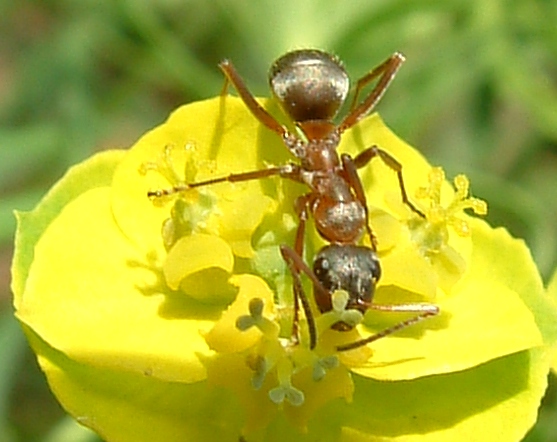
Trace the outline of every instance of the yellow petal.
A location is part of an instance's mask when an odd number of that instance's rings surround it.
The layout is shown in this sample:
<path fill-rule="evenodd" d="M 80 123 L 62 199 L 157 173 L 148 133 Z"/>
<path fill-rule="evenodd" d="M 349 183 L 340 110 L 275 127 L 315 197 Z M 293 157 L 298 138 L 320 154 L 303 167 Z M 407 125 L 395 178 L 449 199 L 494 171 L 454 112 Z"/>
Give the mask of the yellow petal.
<path fill-rule="evenodd" d="M 369 219 L 371 227 L 372 226 L 374 234 L 378 240 L 378 252 L 384 252 L 393 248 L 397 245 L 401 238 L 401 222 L 388 213 L 382 210 L 375 208 L 370 208 Z"/>
<path fill-rule="evenodd" d="M 380 280 L 380 286 L 385 286 L 392 285 L 404 290 L 423 296 L 423 301 L 429 301 L 434 299 L 437 291 L 437 278 L 430 263 L 423 257 L 413 245 L 407 243 L 406 247 L 398 246 L 389 253 L 381 257 L 382 276 Z"/>
<path fill-rule="evenodd" d="M 240 316 L 248 314 L 250 301 L 254 298 L 259 298 L 264 302 L 263 316 L 268 317 L 274 317 L 274 311 L 273 294 L 267 285 L 262 279 L 252 275 L 239 275 L 232 278 L 230 282 L 239 288 L 237 296 L 235 300 L 223 314 L 221 318 L 209 332 L 205 336 L 207 343 L 211 349 L 223 353 L 232 353 L 239 352 L 248 348 L 255 344 L 261 338 L 261 332 L 254 327 L 244 331 L 240 331 L 236 326 L 236 321 Z"/>
<path fill-rule="evenodd" d="M 319 414 L 321 409 L 335 399 L 341 400 L 344 402 L 350 402 L 354 393 L 354 385 L 350 374 L 346 367 L 341 364 L 339 366 L 327 371 L 326 375 L 321 380 L 317 381 L 313 380 L 310 370 L 305 370 L 295 378 L 296 385 L 300 387 L 304 393 L 305 397 L 305 401 L 301 406 L 297 407 L 287 404 L 284 410 L 290 421 L 295 427 L 304 432 L 307 432 L 308 423 L 317 414 Z"/>
<path fill-rule="evenodd" d="M 205 381 L 190 383 L 165 382 L 152 376 L 150 372 L 136 373 L 99 367 L 74 361 L 50 347 L 30 330 L 26 328 L 26 333 L 38 358 L 39 363 L 47 378 L 50 386 L 63 406 L 79 423 L 97 431 L 103 440 L 119 442 L 187 441 L 212 442 L 216 439 L 238 441 L 244 415 L 235 398 L 225 390 L 210 389 Z"/>
<path fill-rule="evenodd" d="M 272 211 L 276 206 L 273 199 L 258 192 L 242 192 L 242 196 L 231 200 L 221 200 L 219 203 L 219 211 L 223 214 L 219 217 L 220 233 L 221 237 L 229 242 L 235 255 L 246 258 L 251 258 L 255 255 L 251 242 L 251 236 L 257 227 L 262 221 L 264 216 Z"/>
<path fill-rule="evenodd" d="M 91 188 L 108 186 L 112 180 L 114 170 L 125 155 L 125 151 L 113 150 L 99 153 L 93 156 L 86 161 L 70 168 L 61 180 L 49 190 L 47 194 L 32 212 L 17 212 L 18 227 L 16 237 L 14 258 L 12 264 L 12 290 L 14 294 L 14 307 L 18 308 L 27 278 L 30 266 L 34 256 L 33 250 L 36 243 L 53 219 L 57 217 L 60 210 L 69 202 Z"/>
<path fill-rule="evenodd" d="M 435 257 L 432 261 L 432 263 L 439 278 L 439 286 L 445 293 L 449 293 L 454 285 L 458 282 L 465 272 L 467 263 L 463 256 L 452 247 L 446 244 Z"/>
<path fill-rule="evenodd" d="M 274 380 L 270 377 L 267 377 L 262 387 L 256 390 L 252 385 L 253 372 L 246 363 L 245 356 L 240 353 L 220 353 L 216 358 L 208 362 L 207 367 L 209 384 L 213 386 L 223 387 L 228 390 L 232 391 L 240 403 L 243 410 L 245 409 L 246 421 L 242 430 L 243 434 L 250 434 L 256 431 L 264 428 L 269 424 L 279 411 L 276 405 L 268 398 L 268 392 Z"/>
<path fill-rule="evenodd" d="M 191 160 L 185 149 L 186 145 L 195 152 L 195 160 L 199 169 L 196 181 L 264 168 L 270 158 L 275 157 L 274 150 L 281 153 L 286 163 L 287 151 L 277 136 L 261 126 L 239 99 L 231 97 L 224 99 L 216 98 L 187 105 L 176 110 L 165 123 L 145 135 L 135 144 L 116 171 L 113 184 L 113 208 L 117 222 L 124 234 L 140 247 L 164 255 L 160 234 L 162 223 L 169 216 L 170 204 L 154 205 L 147 197 L 147 191 L 166 189 L 173 185 L 158 173 L 150 171 L 145 174 L 139 174 L 142 164 L 158 160 L 167 145 L 172 147 L 172 157 L 176 172 L 181 180 L 185 180 L 186 161 Z M 263 194 L 263 188 L 271 186 L 272 178 L 231 184 L 227 183 L 212 185 L 203 188 L 217 196 L 215 211 L 207 222 L 207 233 L 218 235 L 229 241 L 238 256 L 252 256 L 251 236 L 265 214 L 273 209 L 272 199 Z"/>
<path fill-rule="evenodd" d="M 550 280 L 547 290 L 549 301 L 553 307 L 554 310 L 557 310 L 557 270 L 556 270 Z M 553 356 L 551 365 L 553 372 L 557 374 L 557 323 L 554 322 L 552 336 L 548 340 L 551 347 Z"/>
<path fill-rule="evenodd" d="M 334 417 L 343 423 L 340 440 L 354 442 L 437 442 L 456 441 L 460 442 L 477 441 L 520 441 L 536 421 L 539 404 L 547 386 L 547 356 L 542 349 L 534 349 L 507 356 L 465 371 L 401 382 L 381 382 L 354 376 L 355 393 L 352 405 L 336 411 Z"/>
<path fill-rule="evenodd" d="M 160 379 L 184 382 L 194 382 L 205 378 L 205 370 L 196 355 L 210 353 L 199 331 L 211 327 L 219 309 L 172 296 L 165 287 L 162 277 L 149 261 L 148 256 L 124 238 L 114 221 L 110 206 L 110 188 L 97 188 L 84 193 L 70 203 L 46 229 L 35 247 L 34 259 L 17 314 L 18 318 L 52 346 L 77 361 L 97 367 L 131 371 L 141 374 L 147 373 Z"/>
<path fill-rule="evenodd" d="M 499 357 L 542 345 L 543 317 L 547 318 L 551 311 L 544 302 L 543 285 L 528 250 L 523 242 L 512 238 L 502 229 L 492 229 L 484 222 L 476 220 L 474 232 L 474 248 L 470 269 L 464 277 L 452 290 L 450 296 L 436 298 L 441 314 L 386 338 L 378 340 L 371 345 L 375 353 L 366 366 L 353 368 L 357 373 L 377 379 L 410 379 L 422 376 L 457 371 L 473 367 Z M 366 317 L 366 325 L 374 322 L 382 324 L 377 329 L 385 327 L 387 313 L 374 313 Z M 397 321 L 393 313 L 389 325 Z M 385 299 L 377 299 L 378 303 L 387 303 Z"/>
<path fill-rule="evenodd" d="M 177 290 L 182 282 L 186 277 L 193 276 L 197 273 L 207 269 L 221 269 L 225 274 L 226 279 L 228 279 L 228 274 L 232 272 L 234 262 L 234 258 L 232 252 L 228 243 L 216 236 L 204 234 L 195 234 L 193 235 L 180 238 L 177 243 L 173 246 L 169 252 L 163 267 L 164 276 L 167 283 L 171 289 Z M 212 291 L 206 291 L 208 292 L 199 294 L 202 298 L 211 301 Z"/>

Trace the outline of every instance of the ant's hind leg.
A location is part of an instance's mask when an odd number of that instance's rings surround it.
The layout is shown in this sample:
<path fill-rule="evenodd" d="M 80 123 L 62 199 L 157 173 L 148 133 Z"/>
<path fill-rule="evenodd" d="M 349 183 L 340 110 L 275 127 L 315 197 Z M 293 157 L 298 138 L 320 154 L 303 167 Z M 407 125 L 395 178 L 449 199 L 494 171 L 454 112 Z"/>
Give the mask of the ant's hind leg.
<path fill-rule="evenodd" d="M 375 106 L 380 100 L 387 89 L 402 64 L 406 59 L 401 53 L 396 52 L 389 58 L 363 77 L 358 80 L 350 112 L 338 126 L 341 133 L 353 126 L 372 111 Z M 359 105 L 357 100 L 363 88 L 379 76 L 377 84 L 365 99 Z"/>
<path fill-rule="evenodd" d="M 243 80 L 236 70 L 231 61 L 224 59 L 219 65 L 219 67 L 225 75 L 225 83 L 221 94 L 226 95 L 229 84 L 232 84 L 237 91 L 241 99 L 251 112 L 260 122 L 283 138 L 287 136 L 288 134 L 287 130 L 259 104 L 253 95 L 248 89 Z"/>

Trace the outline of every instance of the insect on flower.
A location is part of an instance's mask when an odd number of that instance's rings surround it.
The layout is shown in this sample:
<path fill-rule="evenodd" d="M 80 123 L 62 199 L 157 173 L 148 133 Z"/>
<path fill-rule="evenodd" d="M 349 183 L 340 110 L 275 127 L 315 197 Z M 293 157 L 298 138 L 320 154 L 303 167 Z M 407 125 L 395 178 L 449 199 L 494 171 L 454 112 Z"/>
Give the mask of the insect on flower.
<path fill-rule="evenodd" d="M 304 310 L 308 328 L 310 349 L 314 349 L 318 340 L 315 318 L 302 285 L 302 273 L 312 281 L 315 301 L 322 314 L 333 310 L 333 293 L 340 289 L 349 295 L 344 309 L 359 311 L 362 315 L 369 309 L 390 312 L 408 312 L 416 315 L 382 331 L 354 342 L 337 346 L 336 351 L 347 351 L 367 344 L 439 313 L 437 305 L 422 303 L 394 304 L 374 304 L 373 298 L 376 285 L 381 275 L 380 263 L 376 252 L 377 242 L 370 225 L 365 193 L 357 170 L 367 165 L 373 158 L 378 157 L 397 174 L 402 201 L 419 217 L 425 216 L 408 198 L 402 174 L 402 165 L 388 153 L 375 145 L 367 148 L 354 157 L 336 152 L 342 135 L 371 112 L 383 95 L 404 60 L 400 53 L 396 53 L 358 80 L 350 112 L 336 125 L 333 121 L 348 96 L 350 81 L 347 73 L 337 58 L 323 51 L 311 49 L 289 52 L 275 61 L 270 70 L 269 81 L 272 92 L 284 111 L 296 125 L 298 133 L 291 132 L 266 111 L 255 99 L 230 61 L 224 59 L 219 66 L 225 76 L 225 92 L 231 83 L 249 110 L 263 125 L 280 136 L 285 146 L 300 162 L 240 173 L 149 192 L 149 198 L 158 198 L 200 187 L 225 182 L 237 182 L 277 176 L 308 185 L 309 191 L 295 199 L 294 207 L 299 221 L 293 247 L 281 244 L 280 251 L 293 276 L 294 313 L 290 344 L 299 344 L 299 324 L 300 308 Z M 329 243 L 318 252 L 311 267 L 303 260 L 306 223 L 311 212 L 319 235 Z M 353 329 L 354 324 L 338 320 L 331 328 L 342 331 Z M 365 87 L 376 80 L 376 84 L 368 95 L 359 102 L 359 97 Z M 360 243 L 366 234 L 369 238 L 370 247 Z"/>

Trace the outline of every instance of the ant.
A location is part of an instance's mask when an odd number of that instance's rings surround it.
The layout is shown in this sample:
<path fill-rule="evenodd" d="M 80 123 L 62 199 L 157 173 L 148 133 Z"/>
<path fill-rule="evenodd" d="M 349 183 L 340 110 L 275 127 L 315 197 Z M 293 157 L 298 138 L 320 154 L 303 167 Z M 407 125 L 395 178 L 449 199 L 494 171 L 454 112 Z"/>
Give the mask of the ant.
<path fill-rule="evenodd" d="M 421 303 L 382 305 L 373 303 L 374 290 L 382 273 L 377 253 L 377 242 L 370 226 L 365 193 L 357 169 L 364 167 L 377 156 L 397 174 L 402 200 L 417 216 L 424 217 L 423 213 L 411 203 L 407 195 L 402 174 L 402 165 L 387 152 L 374 145 L 367 148 L 353 158 L 347 154 L 339 155 L 336 149 L 342 134 L 370 113 L 382 97 L 404 60 L 404 56 L 397 52 L 358 80 L 350 112 L 336 125 L 333 120 L 346 100 L 350 86 L 348 74 L 337 58 L 321 50 L 307 49 L 287 53 L 274 62 L 269 73 L 270 89 L 284 111 L 294 122 L 301 136 L 291 132 L 267 112 L 256 100 L 230 61 L 225 60 L 218 64 L 225 76 L 223 96 L 231 83 L 249 110 L 261 123 L 281 137 L 285 146 L 299 162 L 221 177 L 149 192 L 147 196 L 154 198 L 174 194 L 194 188 L 224 182 L 237 182 L 277 176 L 308 185 L 309 191 L 295 199 L 294 208 L 299 220 L 293 248 L 281 244 L 280 251 L 293 276 L 294 310 L 291 342 L 296 345 L 299 341 L 298 330 L 300 303 L 304 311 L 308 326 L 310 349 L 314 349 L 317 343 L 315 319 L 302 286 L 301 275 L 305 274 L 313 284 L 315 303 L 322 314 L 332 310 L 332 294 L 337 290 L 344 290 L 350 295 L 345 309 L 355 309 L 364 314 L 369 309 L 382 311 L 417 313 L 417 315 L 370 336 L 351 343 L 337 346 L 336 351 L 346 351 L 365 345 L 439 313 L 437 305 Z M 316 228 L 321 237 L 329 243 L 318 252 L 311 268 L 303 261 L 305 228 L 310 212 L 313 217 Z M 359 95 L 368 84 L 377 79 L 377 83 L 362 101 L 358 102 Z M 342 331 L 350 330 L 353 326 L 340 321 L 331 328 Z M 368 235 L 371 246 L 357 245 L 364 235 Z"/>

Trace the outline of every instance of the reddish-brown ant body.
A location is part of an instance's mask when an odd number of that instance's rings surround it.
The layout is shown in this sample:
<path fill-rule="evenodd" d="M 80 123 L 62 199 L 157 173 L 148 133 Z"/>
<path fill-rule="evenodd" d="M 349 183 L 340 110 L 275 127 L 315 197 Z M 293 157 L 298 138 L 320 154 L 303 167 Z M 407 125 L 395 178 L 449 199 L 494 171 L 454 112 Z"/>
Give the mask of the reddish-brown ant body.
<path fill-rule="evenodd" d="M 317 336 L 314 317 L 302 286 L 301 273 L 306 274 L 312 282 L 316 304 L 322 313 L 332 310 L 332 293 L 336 290 L 344 290 L 350 295 L 346 309 L 356 309 L 363 313 L 370 309 L 385 311 L 413 312 L 417 315 L 369 337 L 337 347 L 338 352 L 362 346 L 438 313 L 438 307 L 431 304 L 378 305 L 372 302 L 375 287 L 381 275 L 380 264 L 376 252 L 376 240 L 369 225 L 366 198 L 357 170 L 366 165 L 377 156 L 396 172 L 403 202 L 419 216 L 424 216 L 408 199 L 402 175 L 402 165 L 389 154 L 376 146 L 369 147 L 353 158 L 347 154 L 338 155 L 337 148 L 342 134 L 370 113 L 381 98 L 404 60 L 397 52 L 358 81 L 350 112 L 336 125 L 333 120 L 346 99 L 349 89 L 349 77 L 339 61 L 327 53 L 317 50 L 299 50 L 285 54 L 272 65 L 269 76 L 271 90 L 285 112 L 293 121 L 303 137 L 291 132 L 267 112 L 253 97 L 230 61 L 224 60 L 219 66 L 226 77 L 225 90 L 230 82 L 252 114 L 265 126 L 280 136 L 287 148 L 300 162 L 281 166 L 225 176 L 200 182 L 184 184 L 171 189 L 149 192 L 149 197 L 159 197 L 214 183 L 246 181 L 278 175 L 307 185 L 310 191 L 297 198 L 294 205 L 299 221 L 293 248 L 281 244 L 281 253 L 293 276 L 294 284 L 294 312 L 292 336 L 293 343 L 298 343 L 299 303 L 304 310 L 308 325 L 311 350 L 316 346 Z M 303 260 L 305 227 L 310 212 L 313 217 L 316 228 L 323 239 L 330 243 L 318 252 L 311 269 Z M 377 83 L 367 97 L 358 104 L 358 98 L 363 88 L 377 78 Z M 338 321 L 333 327 L 338 330 L 351 329 L 350 325 Z M 371 247 L 358 244 L 365 234 L 369 236 Z"/>

